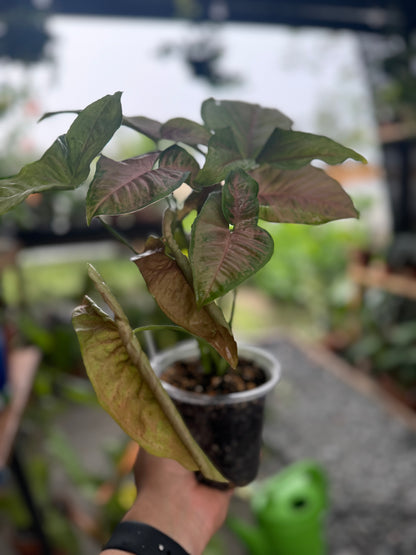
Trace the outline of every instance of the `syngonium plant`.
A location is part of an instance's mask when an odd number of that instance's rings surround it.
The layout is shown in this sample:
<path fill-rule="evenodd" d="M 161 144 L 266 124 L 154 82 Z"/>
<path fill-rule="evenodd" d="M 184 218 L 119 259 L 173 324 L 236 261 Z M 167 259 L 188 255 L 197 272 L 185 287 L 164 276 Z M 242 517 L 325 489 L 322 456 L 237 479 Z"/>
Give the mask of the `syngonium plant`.
<path fill-rule="evenodd" d="M 11 209 L 32 194 L 55 190 L 75 189 L 87 182 L 86 217 L 88 224 L 97 217 L 108 227 L 108 217 L 135 213 L 156 202 L 165 202 L 160 237 L 148 237 L 143 251 L 133 258 L 157 304 L 173 323 L 197 338 L 201 346 L 208 344 L 216 354 L 216 363 L 206 371 L 223 372 L 225 362 L 235 369 L 238 361 L 238 349 L 232 333 L 232 322 L 226 320 L 219 301 L 264 266 L 273 254 L 274 246 L 271 236 L 258 222 L 317 224 L 339 219 L 357 217 L 357 211 L 340 184 L 311 162 L 318 159 L 328 164 L 340 164 L 348 158 L 365 163 L 361 155 L 326 137 L 292 130 L 292 121 L 278 110 L 238 101 L 219 101 L 211 98 L 203 102 L 201 109 L 202 124 L 183 118 L 174 118 L 163 124 L 143 116 L 123 117 L 121 105 L 121 92 L 101 98 L 79 112 L 67 133 L 59 137 L 39 160 L 22 168 L 18 174 L 0 181 L 0 214 Z M 224 480 L 194 441 L 154 372 L 147 356 L 120 305 L 96 270 L 90 265 L 89 274 L 112 314 L 108 315 L 88 297 L 73 312 L 73 324 L 78 336 L 86 369 L 101 404 L 131 437 L 150 452 L 178 460 L 187 468 L 201 470 L 206 477 L 216 480 Z M 102 154 L 102 150 L 121 126 L 126 126 L 152 139 L 157 147 L 152 152 L 118 161 Z M 182 201 L 174 192 L 185 183 L 189 186 L 188 196 Z M 194 215 L 191 231 L 187 231 L 184 220 Z"/>

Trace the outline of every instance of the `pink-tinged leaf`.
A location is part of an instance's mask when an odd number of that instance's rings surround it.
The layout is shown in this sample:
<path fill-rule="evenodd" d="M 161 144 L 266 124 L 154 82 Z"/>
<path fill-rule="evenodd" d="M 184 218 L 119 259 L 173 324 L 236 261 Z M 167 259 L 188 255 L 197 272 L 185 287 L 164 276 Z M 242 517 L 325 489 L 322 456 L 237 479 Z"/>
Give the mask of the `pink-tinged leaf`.
<path fill-rule="evenodd" d="M 114 321 L 86 296 L 83 304 L 74 310 L 73 323 L 81 348 L 83 358 L 88 375 L 101 405 L 129 436 L 147 451 L 157 456 L 174 459 L 191 471 L 200 470 L 204 475 L 213 480 L 225 481 L 194 440 L 172 402 L 154 373 L 146 356 L 132 332 L 124 314 L 117 309 L 117 315 Z"/>
<path fill-rule="evenodd" d="M 251 172 L 252 177 L 258 182 L 259 188 L 260 218 L 273 222 L 278 222 L 312 224 L 320 224 L 330 221 L 346 218 L 357 218 L 358 214 L 351 199 L 338 182 L 326 174 L 323 170 L 310 166 L 295 170 L 281 170 L 267 165 Z"/>
<path fill-rule="evenodd" d="M 136 116 L 132 117 L 123 117 L 123 125 L 124 125 L 141 133 L 156 142 L 161 138 L 161 130 L 162 124 L 156 120 L 142 116 Z"/>
<path fill-rule="evenodd" d="M 161 128 L 161 138 L 183 143 L 191 146 L 202 145 L 207 145 L 211 135 L 207 129 L 201 125 L 195 122 L 185 118 L 178 118 L 169 119 Z"/>
<path fill-rule="evenodd" d="M 257 272 L 270 258 L 273 252 L 273 241 L 269 234 L 264 230 L 256 225 L 256 218 L 236 222 L 232 230 L 223 214 L 221 207 L 221 193 L 212 193 L 207 200 L 193 225 L 190 249 L 190 257 L 194 278 L 194 287 L 197 300 L 199 306 L 206 304 L 234 289 L 249 277 Z M 231 208 L 230 213 L 238 213 Z"/>
<path fill-rule="evenodd" d="M 189 154 L 186 150 L 176 145 L 173 145 L 161 153 L 159 159 L 159 167 L 160 167 L 178 170 L 184 172 L 189 172 L 189 176 L 187 180 L 188 185 L 192 186 L 193 183 L 200 169 L 198 164 L 194 157 Z"/>
<path fill-rule="evenodd" d="M 240 168 L 248 171 L 256 166 L 255 160 L 242 157 L 235 140 L 232 130 L 227 128 L 218 130 L 210 140 L 208 146 L 208 151 L 204 165 L 197 177 L 196 183 L 202 186 L 209 186 L 222 181 L 226 177 L 228 173 L 234 169 Z"/>
<path fill-rule="evenodd" d="M 256 225 L 258 217 L 259 205 L 257 196 L 259 188 L 257 182 L 245 172 L 241 170 L 235 170 L 229 174 L 223 187 L 222 200 L 222 207 L 223 213 L 228 223 L 234 226 L 245 221 L 250 225 Z"/>
<path fill-rule="evenodd" d="M 301 132 L 281 129 L 275 129 L 257 159 L 260 164 L 269 163 L 281 169 L 297 169 L 308 164 L 312 161 L 318 159 L 332 165 L 341 163 L 349 158 L 361 162 L 366 163 L 365 158 L 350 148 L 345 147 L 329 138 L 324 136 Z"/>
<path fill-rule="evenodd" d="M 211 135 L 205 127 L 198 123 L 185 118 L 172 118 L 163 124 L 155 120 L 142 116 L 137 116 L 133 117 L 123 118 L 123 124 L 147 136 L 156 142 L 161 139 L 165 139 L 183 143 L 191 146 L 202 145 L 206 145 Z"/>
<path fill-rule="evenodd" d="M 199 211 L 202 206 L 210 194 L 215 191 L 221 191 L 222 185 L 218 183 L 211 186 L 207 186 L 200 190 L 194 191 L 186 198 L 182 209 L 178 210 L 177 215 L 178 221 L 182 220 L 187 215 L 193 210 Z"/>
<path fill-rule="evenodd" d="M 228 127 L 232 130 L 237 146 L 241 158 L 256 158 L 275 128 L 280 127 L 284 129 L 290 129 L 292 122 L 289 118 L 276 109 L 266 108 L 261 107 L 260 105 L 237 101 L 219 101 L 212 98 L 203 102 L 201 109 L 202 117 L 208 128 L 216 131 Z"/>
<path fill-rule="evenodd" d="M 103 156 L 98 161 L 95 177 L 90 186 L 87 196 L 87 219 L 89 223 L 93 217 L 100 215 L 115 215 L 133 213 L 167 196 L 181 185 L 187 179 L 189 172 L 166 168 L 153 169 L 154 164 L 160 153 L 155 152 L 118 162 Z"/>
<path fill-rule="evenodd" d="M 228 328 L 219 324 L 218 319 L 214 319 L 207 308 L 199 308 L 196 303 L 194 291 L 175 261 L 164 253 L 163 245 L 152 240 L 143 254 L 133 258 L 141 273 L 149 290 L 164 313 L 175 323 L 194 335 L 203 339 L 213 346 L 222 357 L 234 368 L 237 363 L 237 346 Z"/>

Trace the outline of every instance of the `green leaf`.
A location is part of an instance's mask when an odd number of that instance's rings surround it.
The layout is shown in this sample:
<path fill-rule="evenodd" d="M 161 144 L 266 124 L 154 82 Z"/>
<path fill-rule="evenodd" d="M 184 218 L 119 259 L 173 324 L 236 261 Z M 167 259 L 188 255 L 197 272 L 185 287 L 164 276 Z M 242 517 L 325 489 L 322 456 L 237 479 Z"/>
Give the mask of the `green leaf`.
<path fill-rule="evenodd" d="M 74 181 L 68 163 L 68 150 L 64 134 L 58 138 L 39 160 L 23 167 L 17 175 L 12 177 L 0 180 L 0 214 L 4 214 L 25 200 L 30 194 L 43 192 L 48 190 L 69 189 L 79 184 Z"/>
<path fill-rule="evenodd" d="M 233 215 L 234 226 L 231 230 L 229 223 L 225 218 L 221 206 L 221 193 L 212 193 L 204 205 L 193 225 L 190 249 L 190 257 L 194 280 L 194 286 L 198 307 L 208 303 L 232 290 L 260 269 L 270 258 L 273 252 L 273 242 L 269 234 L 257 225 L 257 217 L 250 217 L 254 200 L 247 193 L 247 188 L 240 194 L 240 185 L 237 183 L 241 176 L 241 172 L 235 172 L 223 187 L 230 189 L 224 195 L 234 197 L 234 207 L 227 201 L 227 213 Z M 243 206 L 238 206 L 241 199 Z"/>
<path fill-rule="evenodd" d="M 195 122 L 185 118 L 178 118 L 169 119 L 161 128 L 161 138 L 183 143 L 191 146 L 202 145 L 207 145 L 211 135 L 207 129 L 201 125 Z"/>
<path fill-rule="evenodd" d="M 182 184 L 187 179 L 189 172 L 166 168 L 152 169 L 159 155 L 159 151 L 118 162 L 103 156 L 99 159 L 95 176 L 88 191 L 86 203 L 87 211 L 87 222 L 91 221 L 93 217 L 100 215 L 115 215 L 133 213 L 167 196 Z"/>
<path fill-rule="evenodd" d="M 161 153 L 159 159 L 159 167 L 179 170 L 183 172 L 189 172 L 189 176 L 187 182 L 191 187 L 200 169 L 198 164 L 194 157 L 191 155 L 184 149 L 176 145 L 173 145 Z"/>
<path fill-rule="evenodd" d="M 88 176 L 91 162 L 97 156 L 112 137 L 121 124 L 122 120 L 121 103 L 120 105 L 121 92 L 118 92 L 113 95 L 108 95 L 94 102 L 81 111 L 79 115 L 74 121 L 66 135 L 69 155 L 69 164 L 73 174 L 81 176 L 83 181 Z"/>
<path fill-rule="evenodd" d="M 257 104 L 253 104 L 237 101 L 219 101 L 211 98 L 203 102 L 201 109 L 202 117 L 208 128 L 217 131 L 221 129 L 229 127 L 232 131 L 241 158 L 256 158 L 275 128 L 280 127 L 284 129 L 290 129 L 292 122 L 289 118 L 276 109 L 264 108 Z"/>
<path fill-rule="evenodd" d="M 312 224 L 320 224 L 330 221 L 346 218 L 357 218 L 358 214 L 351 199 L 338 182 L 329 176 L 322 170 L 309 165 L 297 170 L 281 170 L 269 165 L 265 165 L 251 172 L 252 177 L 259 183 L 259 192 L 258 197 L 260 204 L 259 217 L 270 222 L 278 222 Z"/>
<path fill-rule="evenodd" d="M 149 290 L 162 310 L 172 321 L 192 334 L 205 340 L 216 349 L 219 354 L 234 368 L 237 363 L 237 346 L 228 328 L 219 323 L 219 319 L 213 317 L 207 307 L 199 308 L 196 303 L 194 292 L 175 260 L 165 254 L 163 244 L 159 241 L 154 239 L 147 243 L 145 251 L 140 255 L 133 258 L 141 273 Z"/>
<path fill-rule="evenodd" d="M 236 143 L 232 130 L 228 127 L 217 131 L 211 138 L 208 145 L 208 150 L 204 166 L 201 170 L 196 179 L 197 184 L 203 186 L 209 186 L 218 183 L 224 179 L 230 171 L 237 168 L 241 168 L 247 170 L 253 169 L 257 164 L 253 159 L 243 158 Z"/>
<path fill-rule="evenodd" d="M 114 313 L 114 321 L 88 298 L 73 312 L 73 324 L 79 340 L 86 369 L 101 405 L 118 423 L 127 434 L 149 452 L 157 456 L 173 458 L 190 470 L 200 470 L 207 478 L 219 481 L 226 481 L 216 469 L 193 439 L 173 403 L 166 393 L 132 331 L 126 317 L 121 308 L 96 270 L 90 266 L 89 274 L 108 305 Z"/>
<path fill-rule="evenodd" d="M 4 213 L 13 208 L 24 200 L 31 194 L 53 190 L 74 189 L 83 183 L 89 175 L 91 163 L 110 139 L 120 124 L 121 120 L 120 93 L 100 99 L 81 111 L 71 126 L 67 134 L 59 137 L 39 160 L 23 167 L 17 175 L 9 178 L 0 180 L 0 214 Z"/>
<path fill-rule="evenodd" d="M 360 162 L 366 163 L 366 159 L 350 148 L 345 147 L 329 138 L 318 135 L 296 131 L 281 129 L 276 128 L 260 153 L 256 160 L 261 164 L 266 163 L 272 164 L 281 169 L 297 169 L 308 164 L 313 160 L 319 159 L 329 164 L 339 164 L 350 158 Z"/>

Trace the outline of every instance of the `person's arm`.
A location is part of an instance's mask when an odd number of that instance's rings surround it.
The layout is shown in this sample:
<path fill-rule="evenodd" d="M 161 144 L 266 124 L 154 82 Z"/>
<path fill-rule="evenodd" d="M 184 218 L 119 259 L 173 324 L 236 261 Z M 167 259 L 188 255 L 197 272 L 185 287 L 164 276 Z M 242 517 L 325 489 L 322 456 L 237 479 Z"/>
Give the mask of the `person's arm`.
<path fill-rule="evenodd" d="M 194 473 L 188 471 L 176 462 L 172 460 L 153 457 L 140 448 L 134 470 L 137 489 L 137 496 L 133 505 L 123 518 L 123 522 L 139 522 L 150 526 L 158 530 L 179 544 L 189 555 L 201 555 L 211 538 L 224 522 L 227 513 L 232 491 L 223 491 L 205 486 L 197 482 Z M 125 555 L 130 552 L 117 549 L 104 549 L 100 555 Z"/>

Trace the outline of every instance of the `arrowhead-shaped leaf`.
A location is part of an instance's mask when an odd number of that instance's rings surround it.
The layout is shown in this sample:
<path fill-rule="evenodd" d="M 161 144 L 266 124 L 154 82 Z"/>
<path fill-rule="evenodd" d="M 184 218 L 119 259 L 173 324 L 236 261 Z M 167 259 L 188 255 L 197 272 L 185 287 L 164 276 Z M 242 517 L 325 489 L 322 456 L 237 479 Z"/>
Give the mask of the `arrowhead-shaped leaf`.
<path fill-rule="evenodd" d="M 276 128 L 260 153 L 256 160 L 261 164 L 268 163 L 283 169 L 297 169 L 308 164 L 313 160 L 318 159 L 330 164 L 338 164 L 344 162 L 347 158 L 351 158 L 357 161 L 366 163 L 366 160 L 352 149 L 345 147 L 329 138 L 324 136 L 307 133 Z"/>
<path fill-rule="evenodd" d="M 171 140 L 175 142 L 181 142 L 188 145 L 193 146 L 201 144 L 206 145 L 211 135 L 209 131 L 201 125 L 191 120 L 184 118 L 174 118 L 169 120 L 163 124 L 153 119 L 142 116 L 137 116 L 133 117 L 124 117 L 123 124 L 147 136 L 156 142 L 162 139 Z"/>
<path fill-rule="evenodd" d="M 256 158 L 275 128 L 280 127 L 284 129 L 290 129 L 292 122 L 289 118 L 276 109 L 264 108 L 259 105 L 236 101 L 219 101 L 212 98 L 203 102 L 201 109 L 201 115 L 208 128 L 216 131 L 228 127 L 232 130 L 236 143 L 241 158 Z"/>
<path fill-rule="evenodd" d="M 225 185 L 223 194 L 226 199 L 224 209 L 230 220 L 225 219 L 221 204 L 221 193 L 212 193 L 207 200 L 193 225 L 190 252 L 190 257 L 194 278 L 194 287 L 199 307 L 227 293 L 259 270 L 270 258 L 273 252 L 273 241 L 269 234 L 257 225 L 257 210 L 255 210 L 256 201 L 257 183 L 242 172 L 233 172 Z"/>
<path fill-rule="evenodd" d="M 74 182 L 73 177 L 68 164 L 68 151 L 65 136 L 60 136 L 45 153 L 40 160 L 28 165 L 24 166 L 16 176 L 0 180 L 0 214 L 3 214 L 16 206 L 26 199 L 31 193 L 38 193 L 54 189 L 67 189 L 72 187 Z"/>
<path fill-rule="evenodd" d="M 211 138 L 208 145 L 208 150 L 204 166 L 201 170 L 196 179 L 196 183 L 202 186 L 209 186 L 222 181 L 226 177 L 228 173 L 234 169 L 241 168 L 247 170 L 253 169 L 256 165 L 255 160 L 248 158 L 244 158 L 241 154 L 231 129 L 225 128 L 217 131 Z"/>
<path fill-rule="evenodd" d="M 17 175 L 0 181 L 0 214 L 8 211 L 27 198 L 30 194 L 44 192 L 49 190 L 70 189 L 75 188 L 82 184 L 89 175 L 91 163 L 120 126 L 121 121 L 120 92 L 105 97 L 93 103 L 79 113 L 66 135 L 60 136 L 45 153 L 41 159 L 23 167 Z"/>
<path fill-rule="evenodd" d="M 87 196 L 87 219 L 89 223 L 96 215 L 113 215 L 133 213 L 165 197 L 181 185 L 187 179 L 189 172 L 166 168 L 153 169 L 153 166 L 159 155 L 159 151 L 118 162 L 103 156 L 98 161 L 95 177 L 90 186 Z"/>
<path fill-rule="evenodd" d="M 69 164 L 73 175 L 78 176 L 84 180 L 88 177 L 91 163 L 109 141 L 115 132 L 120 127 L 122 120 L 122 115 L 120 99 L 122 92 L 118 92 L 113 95 L 108 95 L 91 104 L 82 110 L 71 126 L 66 135 L 66 140 L 68 147 L 68 154 Z"/>
<path fill-rule="evenodd" d="M 165 254 L 162 243 L 154 241 L 143 254 L 133 258 L 141 273 L 149 290 L 162 310 L 172 321 L 192 334 L 205 340 L 216 349 L 221 356 L 234 368 L 237 363 L 237 346 L 229 330 L 212 317 L 207 307 L 199 308 L 196 303 L 194 291 L 177 264 L 175 260 Z"/>
<path fill-rule="evenodd" d="M 201 125 L 195 122 L 185 118 L 174 118 L 168 121 L 161 127 L 161 138 L 183 143 L 191 146 L 202 145 L 207 145 L 211 135 L 207 129 Z"/>
<path fill-rule="evenodd" d="M 161 129 L 162 125 L 159 121 L 143 116 L 136 116 L 132 117 L 123 117 L 123 125 L 124 125 L 141 133 L 156 142 L 161 138 Z"/>
<path fill-rule="evenodd" d="M 183 172 L 189 172 L 189 176 L 186 181 L 191 187 L 200 169 L 198 164 L 194 157 L 189 154 L 186 150 L 176 145 L 173 145 L 161 153 L 159 159 L 159 167 L 179 170 Z"/>
<path fill-rule="evenodd" d="M 83 304 L 73 312 L 73 324 L 79 340 L 86 369 L 99 401 L 104 408 L 130 437 L 150 453 L 162 457 L 173 458 L 190 470 L 199 470 L 211 480 L 225 481 L 193 439 L 178 412 L 154 373 L 146 356 L 132 332 L 127 320 L 119 305 L 110 307 L 116 310 L 114 321 L 90 300 L 86 298 Z M 100 288 L 107 287 L 101 281 Z"/>
<path fill-rule="evenodd" d="M 277 222 L 312 224 L 320 224 L 338 219 L 358 217 L 358 213 L 353 204 L 351 199 L 338 182 L 329 176 L 322 170 L 309 165 L 297 170 L 281 170 L 272 166 L 266 165 L 251 172 L 252 177 L 259 183 L 259 192 L 258 197 L 260 205 L 259 217 L 266 221 Z"/>

